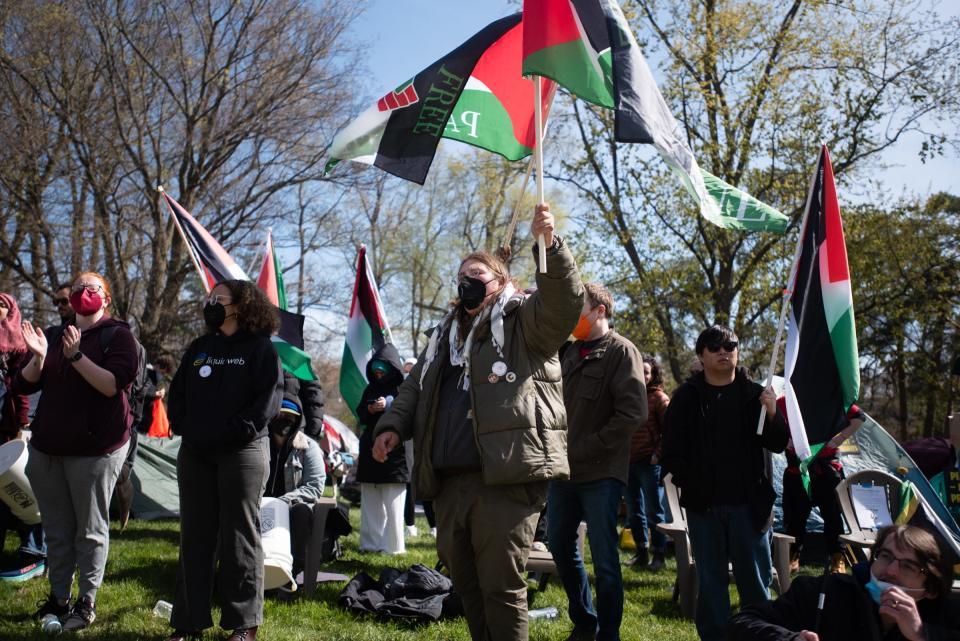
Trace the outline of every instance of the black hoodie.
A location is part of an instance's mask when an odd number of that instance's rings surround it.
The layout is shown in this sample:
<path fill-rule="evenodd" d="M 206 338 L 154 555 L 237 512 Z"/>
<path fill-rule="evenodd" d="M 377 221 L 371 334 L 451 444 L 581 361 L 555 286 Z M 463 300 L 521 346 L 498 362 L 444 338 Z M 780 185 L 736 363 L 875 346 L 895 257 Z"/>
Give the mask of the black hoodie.
<path fill-rule="evenodd" d="M 184 441 L 199 448 L 221 451 L 234 451 L 255 440 L 266 436 L 268 423 L 278 414 L 283 391 L 282 370 L 275 350 L 269 338 L 240 331 L 230 336 L 217 333 L 204 335 L 193 341 L 186 351 L 170 386 L 168 401 L 168 414 L 172 431 L 182 436 Z"/>
<path fill-rule="evenodd" d="M 384 463 L 377 462 L 372 455 L 374 429 L 378 421 L 389 408 L 383 412 L 372 414 L 367 411 L 367 404 L 380 397 L 396 397 L 399 386 L 403 381 L 402 366 L 398 352 L 392 344 L 388 343 L 376 352 L 367 364 L 366 372 L 368 384 L 356 409 L 360 424 L 364 426 L 360 438 L 357 480 L 362 483 L 407 483 L 409 478 L 403 446 L 393 449 Z M 372 364 L 376 359 L 389 365 L 389 372 L 382 378 L 378 380 L 373 376 Z"/>

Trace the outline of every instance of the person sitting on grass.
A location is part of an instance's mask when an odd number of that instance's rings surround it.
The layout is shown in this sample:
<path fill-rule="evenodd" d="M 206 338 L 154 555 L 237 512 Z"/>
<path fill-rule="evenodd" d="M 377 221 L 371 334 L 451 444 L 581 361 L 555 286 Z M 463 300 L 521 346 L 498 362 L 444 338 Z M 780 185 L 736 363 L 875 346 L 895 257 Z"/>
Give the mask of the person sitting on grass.
<path fill-rule="evenodd" d="M 844 641 L 893 640 L 926 641 L 960 639 L 960 596 L 951 594 L 953 571 L 950 556 L 935 535 L 922 528 L 909 525 L 894 525 L 881 530 L 872 549 L 871 562 L 853 566 L 853 574 L 825 574 L 821 576 L 796 578 L 786 593 L 776 600 L 749 606 L 730 619 L 728 630 L 728 641 L 812 641 L 839 639 Z"/>

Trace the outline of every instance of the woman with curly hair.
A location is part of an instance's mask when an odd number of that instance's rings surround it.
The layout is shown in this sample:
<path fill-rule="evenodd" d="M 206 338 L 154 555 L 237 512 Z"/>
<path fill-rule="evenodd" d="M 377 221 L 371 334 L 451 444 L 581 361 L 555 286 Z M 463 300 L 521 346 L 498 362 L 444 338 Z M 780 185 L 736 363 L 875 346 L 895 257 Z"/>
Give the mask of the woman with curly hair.
<path fill-rule="evenodd" d="M 277 355 L 270 338 L 278 326 L 277 312 L 260 290 L 250 281 L 227 280 L 212 288 L 202 312 L 208 332 L 190 344 L 170 385 L 167 409 L 172 430 L 183 437 L 177 465 L 180 499 L 181 533 L 179 568 L 171 622 L 174 632 L 169 641 L 180 641 L 212 626 L 210 598 L 216 584 L 221 612 L 221 628 L 234 630 L 228 641 L 254 640 L 263 613 L 263 552 L 260 539 L 259 510 L 269 471 L 268 423 L 279 413 L 283 390 L 283 378 Z"/>

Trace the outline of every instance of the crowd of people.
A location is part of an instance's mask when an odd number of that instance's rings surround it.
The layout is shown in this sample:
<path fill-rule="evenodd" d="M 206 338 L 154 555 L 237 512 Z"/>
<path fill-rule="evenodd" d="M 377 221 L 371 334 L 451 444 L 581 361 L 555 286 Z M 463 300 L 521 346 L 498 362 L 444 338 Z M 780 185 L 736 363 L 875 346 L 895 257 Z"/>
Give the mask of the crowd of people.
<path fill-rule="evenodd" d="M 812 492 L 799 485 L 799 461 L 792 449 L 784 412 L 773 391 L 753 381 L 739 364 L 740 342 L 732 328 L 708 326 L 696 339 L 697 369 L 668 397 L 661 366 L 613 328 L 614 298 L 601 283 L 583 283 L 570 247 L 555 231 L 549 207 L 538 205 L 530 231 L 546 245 L 547 270 L 536 274 L 536 289 L 520 291 L 501 257 L 473 252 L 459 263 L 457 296 L 418 356 L 404 361 L 391 343 L 370 356 L 366 371 L 368 384 L 356 409 L 361 431 L 357 479 L 361 486 L 360 551 L 404 554 L 406 536 L 414 534 L 413 501 L 424 503 L 440 560 L 462 602 L 470 634 L 477 641 L 521 641 L 528 638 L 526 559 L 535 544 L 550 549 L 567 598 L 571 640 L 620 640 L 624 606 L 623 567 L 656 572 L 666 567 L 667 542 L 656 526 L 666 520 L 663 479 L 668 474 L 685 512 L 699 586 L 695 623 L 700 639 L 960 639 L 960 608 L 951 598 L 952 560 L 934 533 L 906 524 L 880 531 L 869 563 L 844 568 L 838 540 L 842 526 L 833 489 L 844 475 L 837 449 L 865 420 L 858 407 L 810 466 Z M 212 287 L 202 311 L 206 331 L 187 346 L 179 362 L 156 358 L 143 385 L 142 349 L 126 323 L 110 315 L 110 282 L 96 272 L 84 272 L 54 294 L 61 323 L 43 330 L 22 318 L 15 297 L 0 293 L 0 440 L 9 441 L 30 430 L 26 471 L 42 515 L 42 524 L 27 526 L 0 503 L 0 533 L 13 528 L 20 536 L 24 572 L 47 571 L 50 592 L 35 616 L 56 616 L 67 632 L 93 625 L 108 552 L 110 499 L 132 462 L 137 433 L 150 427 L 155 401 L 164 401 L 171 430 L 181 437 L 177 466 L 180 507 L 180 553 L 168 641 L 195 638 L 214 625 L 210 601 L 214 594 L 229 641 L 254 641 L 264 618 L 264 562 L 260 518 L 261 500 L 271 496 L 289 505 L 293 577 L 304 568 L 312 520 L 310 505 L 324 496 L 325 458 L 316 441 L 322 435 L 322 391 L 284 372 L 270 339 L 279 326 L 276 311 L 253 282 L 229 280 Z M 827 573 L 799 580 L 772 602 L 771 528 L 774 493 L 769 454 L 787 451 L 783 488 L 785 527 L 797 540 L 791 558 L 798 567 L 808 513 L 815 504 L 824 517 Z M 637 552 L 621 563 L 619 527 L 623 502 Z M 595 580 L 593 590 L 580 551 L 581 521 L 586 523 Z M 731 564 L 741 607 L 732 617 L 728 585 Z M 26 395 L 41 393 L 31 422 Z"/>

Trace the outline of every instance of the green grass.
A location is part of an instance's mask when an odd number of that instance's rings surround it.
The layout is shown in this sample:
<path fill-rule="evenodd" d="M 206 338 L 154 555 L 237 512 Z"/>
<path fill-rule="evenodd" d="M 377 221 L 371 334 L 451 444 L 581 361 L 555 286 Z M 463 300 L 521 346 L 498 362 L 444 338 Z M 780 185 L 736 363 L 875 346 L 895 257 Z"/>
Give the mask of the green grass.
<path fill-rule="evenodd" d="M 164 638 L 169 631 L 166 622 L 151 614 L 157 599 L 172 600 L 178 554 L 178 523 L 174 521 L 131 521 L 124 532 L 112 529 L 110 553 L 104 583 L 98 595 L 97 618 L 93 626 L 80 634 L 81 638 L 120 641 Z M 345 611 L 336 602 L 343 584 L 321 584 L 313 595 L 301 595 L 289 603 L 267 598 L 264 623 L 257 638 L 266 641 L 328 640 L 333 641 L 469 641 L 465 620 L 459 619 L 428 625 L 415 625 L 387 622 Z M 692 641 L 698 638 L 692 622 L 683 620 L 671 596 L 675 565 L 669 558 L 667 568 L 656 574 L 624 568 L 625 609 L 621 635 L 624 640 Z M 432 567 L 437 559 L 433 540 L 422 517 L 417 520 L 421 535 L 408 542 L 406 554 L 398 557 L 357 553 L 359 508 L 350 510 L 355 532 L 344 540 L 345 556 L 322 569 L 351 576 L 363 570 L 376 577 L 384 567 L 406 567 L 419 562 Z M 49 590 L 45 577 L 21 583 L 0 583 L 0 639 L 7 641 L 41 639 L 38 625 L 28 618 Z M 559 641 L 565 639 L 571 627 L 566 615 L 566 597 L 555 577 L 543 593 L 531 590 L 533 608 L 555 605 L 561 612 L 557 619 L 530 621 L 530 639 L 534 641 Z M 0 565 L 10 567 L 18 540 L 10 533 Z M 222 639 L 227 635 L 215 627 L 205 633 L 204 640 Z M 731 597 L 736 602 L 735 588 Z"/>

